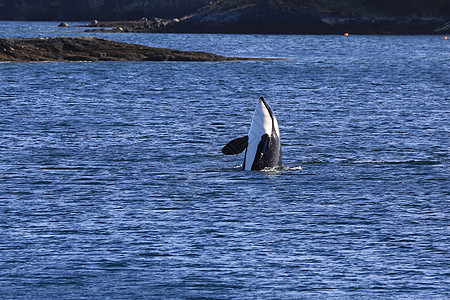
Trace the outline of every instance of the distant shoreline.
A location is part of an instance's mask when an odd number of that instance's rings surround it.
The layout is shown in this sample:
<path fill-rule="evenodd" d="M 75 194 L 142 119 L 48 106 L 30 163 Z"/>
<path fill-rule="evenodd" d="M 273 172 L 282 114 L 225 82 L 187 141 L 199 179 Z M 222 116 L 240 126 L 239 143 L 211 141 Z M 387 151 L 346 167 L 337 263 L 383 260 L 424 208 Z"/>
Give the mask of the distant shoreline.
<path fill-rule="evenodd" d="M 23 1 L 3 1 L 0 5 L 0 20 L 49 21 L 71 22 L 82 20 L 92 20 L 91 25 L 104 28 L 86 29 L 92 31 L 111 32 L 162 33 L 206 33 L 239 34 L 340 34 L 347 33 L 363 35 L 427 35 L 450 34 L 450 0 L 393 0 L 389 1 L 371 0 L 344 0 L 340 1 L 328 0 L 315 1 L 297 0 L 162 0 L 146 1 L 130 0 L 125 2 L 108 0 L 96 1 L 79 0 L 75 2 L 59 0 L 45 1 L 21 0 Z M 116 26 L 103 25 L 107 23 L 116 23 Z"/>
<path fill-rule="evenodd" d="M 442 20 L 430 20 L 412 19 L 405 21 L 404 19 L 390 20 L 350 19 L 335 21 L 336 23 L 331 26 L 319 25 L 311 24 L 307 24 L 303 27 L 290 24 L 279 25 L 279 27 L 271 27 L 257 26 L 257 23 L 247 27 L 236 24 L 212 24 L 206 25 L 200 22 L 194 20 L 184 19 L 186 20 L 153 18 L 153 19 L 133 21 L 114 21 L 100 22 L 93 24 L 77 25 L 74 27 L 86 28 L 84 32 L 133 33 L 194 33 L 239 34 L 290 34 L 294 35 L 299 34 L 339 35 L 348 32 L 352 34 L 363 35 L 438 35 L 447 34 L 450 29 L 450 22 L 446 23 Z"/>

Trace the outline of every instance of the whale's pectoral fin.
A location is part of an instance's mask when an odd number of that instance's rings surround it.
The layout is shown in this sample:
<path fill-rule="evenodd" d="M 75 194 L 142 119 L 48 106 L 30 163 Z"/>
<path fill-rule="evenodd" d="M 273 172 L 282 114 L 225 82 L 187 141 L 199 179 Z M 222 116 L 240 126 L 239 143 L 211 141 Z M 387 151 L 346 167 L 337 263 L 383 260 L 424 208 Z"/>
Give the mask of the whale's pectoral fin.
<path fill-rule="evenodd" d="M 247 134 L 246 136 L 232 140 L 226 145 L 222 148 L 222 153 L 226 155 L 231 155 L 238 154 L 244 151 L 248 145 L 248 140 L 249 138 Z"/>

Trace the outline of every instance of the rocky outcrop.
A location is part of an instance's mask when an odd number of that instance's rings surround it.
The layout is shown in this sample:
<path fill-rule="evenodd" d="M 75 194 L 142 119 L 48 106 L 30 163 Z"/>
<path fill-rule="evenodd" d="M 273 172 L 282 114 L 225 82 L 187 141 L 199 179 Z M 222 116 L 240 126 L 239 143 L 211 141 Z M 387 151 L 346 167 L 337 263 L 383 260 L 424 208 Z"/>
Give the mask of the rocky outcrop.
<path fill-rule="evenodd" d="M 193 15 L 185 17 L 181 22 L 167 24 L 166 31 L 181 32 L 259 33 L 310 34 L 341 34 L 346 31 L 358 34 L 433 34 L 437 28 L 450 21 L 450 0 L 353 0 L 339 1 L 325 0 L 319 1 L 303 0 L 222 0 L 216 2 Z"/>
<path fill-rule="evenodd" d="M 144 22 L 128 22 L 100 24 L 96 26 L 115 27 L 112 31 L 120 31 L 118 27 L 127 32 L 176 32 L 199 33 L 250 33 L 283 34 L 341 34 L 348 31 L 354 34 L 422 34 L 447 33 L 450 26 L 446 25 L 450 20 L 450 0 L 398 0 L 394 1 L 380 0 L 354 0 L 338 1 L 324 0 L 320 1 L 296 0 L 220 0 L 209 5 L 196 13 L 175 19 L 155 19 Z"/>
<path fill-rule="evenodd" d="M 53 20 L 69 21 L 74 20 L 141 20 L 134 23 L 129 21 L 113 26 L 117 32 L 172 32 L 249 33 L 314 34 L 341 34 L 346 31 L 355 34 L 428 34 L 449 32 L 450 0 L 268 0 L 131 0 L 127 1 L 117 0 L 80 0 L 76 1 L 52 0 L 0 0 L 0 19 Z M 96 27 L 112 27 L 104 24 L 92 24 Z"/>
<path fill-rule="evenodd" d="M 140 45 L 123 43 L 104 39 L 89 37 L 71 38 L 61 37 L 59 38 L 0 38 L 0 61 L 5 62 L 27 62 L 50 61 L 226 61 L 249 60 L 267 60 L 263 58 L 249 58 L 227 57 L 204 52 L 182 51 L 170 49 L 156 48 Z"/>
<path fill-rule="evenodd" d="M 129 32 L 140 33 L 161 32 L 165 32 L 169 25 L 175 22 L 179 22 L 178 19 L 172 19 L 152 18 L 150 19 L 144 18 L 138 21 L 118 21 L 96 22 L 98 23 L 93 22 L 87 25 L 77 25 L 74 27 L 86 27 L 91 28 L 84 31 L 88 32 Z"/>
<path fill-rule="evenodd" d="M 53 20 L 75 21 L 96 19 L 105 20 L 137 20 L 143 17 L 159 17 L 172 18 L 192 13 L 206 5 L 209 4 L 210 0 L 126 0 L 80 0 L 76 1 L 58 0 L 23 0 L 19 1 L 15 0 L 0 0 L 0 20 L 34 20 L 38 21 Z"/>

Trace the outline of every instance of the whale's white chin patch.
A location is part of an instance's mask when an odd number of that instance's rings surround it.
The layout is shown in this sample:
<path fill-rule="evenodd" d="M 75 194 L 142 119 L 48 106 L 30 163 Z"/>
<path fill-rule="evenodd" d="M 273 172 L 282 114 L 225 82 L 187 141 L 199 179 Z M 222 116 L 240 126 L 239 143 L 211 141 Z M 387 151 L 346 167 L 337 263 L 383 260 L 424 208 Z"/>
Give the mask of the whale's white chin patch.
<path fill-rule="evenodd" d="M 259 143 L 260 137 L 265 134 L 271 135 L 273 122 L 272 118 L 268 109 L 262 100 L 260 98 L 256 107 L 249 132 L 249 143 L 251 143 L 253 137 L 257 138 Z"/>

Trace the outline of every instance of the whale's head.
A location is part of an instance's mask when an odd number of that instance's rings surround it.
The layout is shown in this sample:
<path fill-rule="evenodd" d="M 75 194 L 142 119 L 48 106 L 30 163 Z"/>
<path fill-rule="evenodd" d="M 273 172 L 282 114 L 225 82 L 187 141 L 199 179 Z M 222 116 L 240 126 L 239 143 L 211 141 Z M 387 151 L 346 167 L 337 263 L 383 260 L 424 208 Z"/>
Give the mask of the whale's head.
<path fill-rule="evenodd" d="M 263 97 L 260 97 L 256 106 L 248 136 L 248 144 L 244 160 L 243 169 L 246 170 L 260 170 L 265 168 L 280 167 L 282 162 L 281 155 L 281 144 L 278 123 L 271 108 Z"/>

